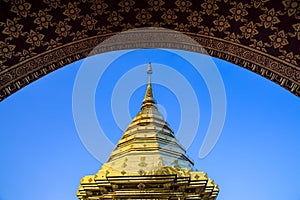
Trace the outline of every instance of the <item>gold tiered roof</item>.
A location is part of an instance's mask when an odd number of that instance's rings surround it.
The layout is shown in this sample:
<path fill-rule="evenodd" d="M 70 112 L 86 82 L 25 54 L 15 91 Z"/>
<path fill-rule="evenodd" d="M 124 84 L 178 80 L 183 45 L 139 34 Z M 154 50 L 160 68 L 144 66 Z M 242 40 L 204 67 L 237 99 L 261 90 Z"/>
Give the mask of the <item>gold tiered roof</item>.
<path fill-rule="evenodd" d="M 183 147 L 178 142 L 175 137 L 173 132 L 158 110 L 153 95 L 151 84 L 151 77 L 152 71 L 151 62 L 148 65 L 148 83 L 146 93 L 140 110 L 136 116 L 129 125 L 107 162 L 101 168 L 97 174 L 83 177 L 77 193 L 79 200 L 96 199 L 178 199 L 199 199 L 210 200 L 216 198 L 219 190 L 217 185 L 202 171 L 195 171 L 193 167 L 194 163 L 188 158 Z"/>

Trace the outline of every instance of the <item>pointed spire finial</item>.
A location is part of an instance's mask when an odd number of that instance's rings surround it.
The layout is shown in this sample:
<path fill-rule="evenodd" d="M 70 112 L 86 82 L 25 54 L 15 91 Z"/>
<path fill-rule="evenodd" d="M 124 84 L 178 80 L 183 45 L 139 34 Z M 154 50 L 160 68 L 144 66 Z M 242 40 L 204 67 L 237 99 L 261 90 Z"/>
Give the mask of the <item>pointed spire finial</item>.
<path fill-rule="evenodd" d="M 151 84 L 151 79 L 152 69 L 151 62 L 149 61 L 147 70 L 148 78 L 148 83 L 146 92 L 145 97 L 143 101 L 142 108 L 146 106 L 146 105 L 150 105 L 151 106 L 155 105 L 155 101 L 153 97 L 152 89 Z"/>
<path fill-rule="evenodd" d="M 147 70 L 148 78 L 148 85 L 151 84 L 151 78 L 152 70 L 151 61 L 149 61 Z"/>

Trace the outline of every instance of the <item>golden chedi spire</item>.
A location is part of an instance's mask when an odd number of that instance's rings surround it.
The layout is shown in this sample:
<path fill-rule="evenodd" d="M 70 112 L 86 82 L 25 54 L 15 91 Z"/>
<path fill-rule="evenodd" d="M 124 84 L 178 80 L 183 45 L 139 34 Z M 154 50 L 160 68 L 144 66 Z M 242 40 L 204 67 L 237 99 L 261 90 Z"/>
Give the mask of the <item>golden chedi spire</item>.
<path fill-rule="evenodd" d="M 193 163 L 185 154 L 184 148 L 180 146 L 175 137 L 173 132 L 157 108 L 157 106 L 153 96 L 151 81 L 152 67 L 150 62 L 149 62 L 147 71 L 148 79 L 147 87 L 144 99 L 140 110 L 128 126 L 124 133 L 122 138 L 119 141 L 115 149 L 111 154 L 109 159 L 106 165 L 112 165 L 115 171 L 130 173 L 139 173 L 142 171 L 150 171 L 161 166 L 177 165 L 181 165 L 191 170 Z M 138 168 L 139 160 L 142 156 L 148 166 L 143 167 L 139 170 L 135 170 Z M 126 166 L 124 169 L 121 162 L 124 162 L 124 156 L 126 156 Z"/>
<path fill-rule="evenodd" d="M 153 95 L 151 82 L 152 67 L 150 61 L 147 69 L 148 81 L 146 92 L 140 110 L 128 126 L 108 160 L 95 175 L 83 177 L 77 193 L 78 198 L 82 200 L 89 199 L 188 199 L 197 199 L 210 200 L 215 199 L 218 193 L 218 186 L 201 171 L 195 171 L 193 165 L 195 164 L 187 156 L 184 149 L 178 142 L 175 137 L 173 132 L 158 110 Z"/>
<path fill-rule="evenodd" d="M 156 103 L 153 96 L 152 88 L 151 83 L 151 79 L 152 69 L 151 62 L 149 62 L 148 65 L 147 73 L 148 75 L 148 82 L 146 91 L 142 106 L 142 108 L 148 105 L 149 106 L 155 106 L 154 104 Z"/>

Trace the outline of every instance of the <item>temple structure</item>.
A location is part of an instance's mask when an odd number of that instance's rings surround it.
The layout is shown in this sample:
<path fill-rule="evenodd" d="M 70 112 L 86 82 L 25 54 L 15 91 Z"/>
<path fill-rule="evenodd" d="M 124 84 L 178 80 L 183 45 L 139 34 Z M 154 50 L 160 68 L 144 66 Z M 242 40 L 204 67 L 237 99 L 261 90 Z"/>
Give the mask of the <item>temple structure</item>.
<path fill-rule="evenodd" d="M 77 194 L 78 198 L 82 200 L 117 199 L 174 199 L 178 200 L 189 199 L 214 200 L 217 196 L 219 191 L 218 186 L 202 171 L 195 170 L 193 161 L 186 155 L 185 150 L 177 141 L 173 132 L 158 110 L 152 93 L 151 80 L 152 68 L 149 62 L 148 69 L 148 83 L 146 93 L 140 110 L 136 116 L 128 126 L 108 160 L 95 175 L 86 176 L 82 178 Z"/>

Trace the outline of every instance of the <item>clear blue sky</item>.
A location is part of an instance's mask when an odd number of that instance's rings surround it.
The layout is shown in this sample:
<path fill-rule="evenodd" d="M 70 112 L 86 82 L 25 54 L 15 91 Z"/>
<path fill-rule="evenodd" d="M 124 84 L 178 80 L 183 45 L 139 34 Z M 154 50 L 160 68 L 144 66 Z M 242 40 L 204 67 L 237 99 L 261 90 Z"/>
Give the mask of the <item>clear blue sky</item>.
<path fill-rule="evenodd" d="M 200 121 L 199 130 L 187 152 L 190 157 L 195 161 L 195 167 L 200 170 L 204 170 L 220 187 L 219 200 L 300 200 L 300 99 L 279 86 L 264 78 L 232 64 L 217 59 L 213 59 L 223 79 L 226 95 L 227 109 L 224 127 L 221 136 L 212 151 L 203 159 L 199 159 L 199 150 L 210 123 L 212 102 L 210 98 L 210 93 L 202 76 L 196 73 L 192 66 L 179 56 L 163 50 L 137 50 L 122 56 L 113 62 L 102 75 L 97 88 L 95 108 L 100 125 L 109 139 L 115 144 L 121 136 L 123 125 L 118 126 L 111 107 L 112 98 L 117 105 L 126 105 L 132 118 L 138 111 L 145 91 L 146 84 L 135 85 L 135 90 L 130 92 L 130 99 L 123 99 L 117 94 L 113 95 L 113 90 L 116 85 L 124 87 L 123 83 L 118 82 L 128 74 L 130 80 L 135 78 L 146 81 L 146 64 L 150 58 L 153 63 L 153 78 L 162 76 L 173 81 L 172 85 L 163 86 L 159 84 L 153 84 L 154 95 L 171 127 L 177 132 L 180 126 L 181 118 L 183 114 L 180 96 L 189 98 L 190 93 L 178 93 L 168 87 L 179 87 L 183 85 L 180 81 L 174 80 L 170 74 L 159 74 L 163 69 L 159 64 L 171 67 L 175 71 L 181 74 L 190 84 L 196 95 L 198 104 L 200 108 Z M 82 61 L 79 61 L 56 71 L 33 83 L 6 99 L 0 103 L 0 200 L 75 200 L 80 178 L 86 175 L 96 173 L 102 164 L 86 150 L 78 135 L 73 118 L 72 107 L 72 98 L 74 82 Z M 145 71 L 138 77 L 131 73 L 133 69 L 140 69 Z M 118 119 L 126 124 L 130 122 L 126 118 Z M 94 67 L 103 67 L 100 63 L 96 63 Z M 191 122 L 195 119 L 184 119 Z M 125 95 L 127 91 L 122 90 Z"/>

